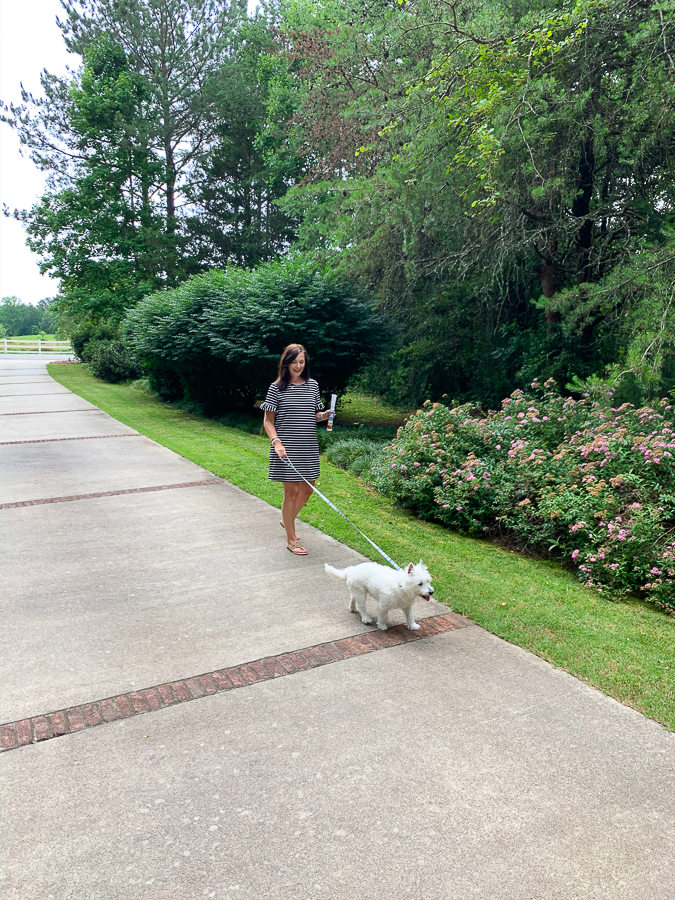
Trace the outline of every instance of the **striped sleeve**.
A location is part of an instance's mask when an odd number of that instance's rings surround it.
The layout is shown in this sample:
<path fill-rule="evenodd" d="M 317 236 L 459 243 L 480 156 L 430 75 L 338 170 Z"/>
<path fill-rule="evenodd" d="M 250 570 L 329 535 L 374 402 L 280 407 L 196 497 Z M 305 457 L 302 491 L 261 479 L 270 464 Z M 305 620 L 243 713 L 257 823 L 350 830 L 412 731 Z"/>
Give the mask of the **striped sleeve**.
<path fill-rule="evenodd" d="M 269 388 L 265 401 L 260 407 L 261 410 L 276 412 L 279 401 L 279 389 L 273 382 Z"/>
<path fill-rule="evenodd" d="M 322 401 L 321 402 L 320 392 L 319 388 L 318 383 L 315 383 L 315 407 L 316 411 L 320 411 L 326 409 Z"/>

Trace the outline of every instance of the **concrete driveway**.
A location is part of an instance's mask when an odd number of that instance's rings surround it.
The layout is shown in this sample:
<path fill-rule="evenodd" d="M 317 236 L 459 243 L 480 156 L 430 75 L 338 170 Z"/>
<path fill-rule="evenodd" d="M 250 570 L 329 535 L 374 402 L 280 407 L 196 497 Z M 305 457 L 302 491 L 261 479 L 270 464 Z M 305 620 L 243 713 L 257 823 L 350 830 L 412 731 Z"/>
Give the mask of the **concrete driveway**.
<path fill-rule="evenodd" d="M 46 373 L 45 359 L 4 357 L 0 359 L 2 569 L 2 882 L 2 900 L 139 900 L 352 898 L 358 900 L 584 898 L 675 899 L 675 735 L 437 604 L 419 604 L 423 629 L 414 635 L 400 625 L 381 634 L 347 612 L 344 585 L 324 575 L 324 561 L 340 567 L 361 559 L 355 552 L 301 522 L 299 531 L 311 555 L 300 560 L 287 552 L 277 510 L 147 439 L 57 385 Z"/>

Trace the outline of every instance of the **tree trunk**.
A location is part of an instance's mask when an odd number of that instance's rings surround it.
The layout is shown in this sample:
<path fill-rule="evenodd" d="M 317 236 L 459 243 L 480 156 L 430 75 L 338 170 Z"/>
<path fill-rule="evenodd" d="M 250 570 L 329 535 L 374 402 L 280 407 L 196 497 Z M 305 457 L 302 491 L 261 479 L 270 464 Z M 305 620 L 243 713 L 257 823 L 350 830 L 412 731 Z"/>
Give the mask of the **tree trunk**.
<path fill-rule="evenodd" d="M 593 228 L 593 222 L 589 215 L 593 192 L 595 164 L 593 143 L 591 138 L 587 137 L 583 145 L 579 161 L 577 185 L 578 192 L 572 207 L 572 215 L 583 220 L 577 235 L 577 283 L 582 284 L 590 279 L 590 249 L 592 244 Z"/>
<path fill-rule="evenodd" d="M 540 281 L 543 296 L 547 299 L 551 299 L 557 291 L 558 287 L 558 265 L 553 255 L 548 255 L 542 258 L 540 269 Z M 550 336 L 554 326 L 560 321 L 560 313 L 547 307 L 545 310 L 545 315 L 547 326 L 547 332 Z"/>
<path fill-rule="evenodd" d="M 167 233 L 172 234 L 176 232 L 175 207 L 175 193 L 176 175 L 175 164 L 171 142 L 167 139 L 165 143 L 166 175 L 166 227 Z"/>
<path fill-rule="evenodd" d="M 175 211 L 176 170 L 174 156 L 170 138 L 167 133 L 165 140 L 165 160 L 166 166 L 165 170 L 166 194 L 166 221 L 165 226 L 168 239 L 165 254 L 165 268 L 168 284 L 173 285 L 176 280 L 176 274 L 178 266 L 177 250 L 175 238 L 177 226 Z"/>

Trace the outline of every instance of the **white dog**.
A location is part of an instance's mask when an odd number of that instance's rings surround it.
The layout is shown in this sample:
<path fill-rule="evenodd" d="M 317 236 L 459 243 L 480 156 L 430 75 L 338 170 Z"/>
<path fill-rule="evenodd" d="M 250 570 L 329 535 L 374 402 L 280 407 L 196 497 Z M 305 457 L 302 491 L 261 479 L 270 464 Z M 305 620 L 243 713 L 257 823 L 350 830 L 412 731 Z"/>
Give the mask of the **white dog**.
<path fill-rule="evenodd" d="M 398 608 L 404 611 L 409 629 L 417 631 L 420 627 L 413 619 L 412 606 L 417 596 L 428 601 L 434 593 L 429 573 L 421 559 L 418 565 L 409 564 L 407 568 L 396 571 L 371 561 L 339 570 L 325 563 L 326 572 L 347 582 L 350 599 L 349 611 L 360 613 L 363 624 L 370 624 L 374 621 L 366 612 L 366 599 L 369 594 L 378 602 L 377 625 L 380 630 L 386 630 L 388 613 L 390 609 Z"/>

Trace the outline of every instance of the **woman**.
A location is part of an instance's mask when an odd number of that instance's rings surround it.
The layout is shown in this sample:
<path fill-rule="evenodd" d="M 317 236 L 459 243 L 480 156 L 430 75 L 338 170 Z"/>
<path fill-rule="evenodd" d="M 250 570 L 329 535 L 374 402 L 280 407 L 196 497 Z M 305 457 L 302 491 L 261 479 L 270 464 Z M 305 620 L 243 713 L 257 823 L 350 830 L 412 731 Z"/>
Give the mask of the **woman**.
<path fill-rule="evenodd" d="M 295 519 L 311 495 L 312 489 L 286 462 L 287 458 L 312 486 L 319 475 L 319 450 L 316 429 L 317 423 L 328 419 L 330 411 L 324 411 L 317 382 L 309 377 L 309 357 L 301 344 L 291 344 L 286 347 L 281 357 L 276 381 L 270 385 L 265 402 L 260 407 L 265 411 L 264 426 L 271 441 L 269 480 L 282 482 L 284 490 L 281 525 L 286 529 L 288 551 L 299 556 L 308 555 L 295 532 Z"/>

